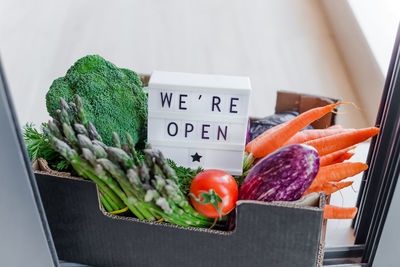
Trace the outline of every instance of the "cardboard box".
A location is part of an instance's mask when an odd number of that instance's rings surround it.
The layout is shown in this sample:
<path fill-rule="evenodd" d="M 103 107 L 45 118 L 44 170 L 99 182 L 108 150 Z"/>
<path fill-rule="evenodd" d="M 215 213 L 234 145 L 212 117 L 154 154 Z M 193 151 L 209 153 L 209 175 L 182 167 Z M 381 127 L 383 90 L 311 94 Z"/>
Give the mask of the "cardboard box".
<path fill-rule="evenodd" d="M 325 229 L 322 216 L 326 198 L 322 193 L 308 203 L 293 203 L 288 202 L 270 203 L 250 201 L 238 201 L 236 211 L 236 226 L 234 230 L 228 231 L 176 226 L 168 223 L 143 221 L 130 217 L 111 215 L 102 208 L 98 196 L 98 192 L 95 184 L 69 175 L 49 170 L 43 162 L 34 166 L 40 193 L 59 258 L 66 261 L 82 263 L 95 266 L 268 266 L 321 266 L 323 258 L 324 235 Z M 306 96 L 285 92 L 278 92 L 277 111 L 291 110 L 302 111 L 307 104 L 311 107 L 324 105 L 337 100 Z M 321 119 L 318 125 L 331 125 L 335 117 L 327 117 Z"/>
<path fill-rule="evenodd" d="M 95 266 L 263 266 L 317 266 L 320 243 L 324 197 L 317 198 L 316 206 L 301 207 L 288 203 L 277 204 L 249 201 L 239 201 L 237 207 L 237 227 L 232 231 L 211 230 L 199 228 L 175 226 L 167 223 L 147 222 L 133 218 L 111 215 L 102 210 L 99 203 L 95 184 L 67 178 L 57 178 L 53 176 L 37 173 L 37 180 L 45 210 L 59 258 L 66 261 L 83 263 Z"/>
<path fill-rule="evenodd" d="M 339 102 L 338 99 L 323 97 L 305 94 L 300 94 L 291 92 L 283 91 L 278 91 L 275 109 L 275 113 L 280 113 L 286 111 L 296 111 L 302 113 L 306 111 L 315 107 L 318 107 Z M 323 129 L 335 124 L 336 114 L 334 113 L 329 113 L 324 116 L 318 120 L 311 124 L 314 128 L 319 129 Z M 337 111 L 336 107 L 333 111 Z"/>

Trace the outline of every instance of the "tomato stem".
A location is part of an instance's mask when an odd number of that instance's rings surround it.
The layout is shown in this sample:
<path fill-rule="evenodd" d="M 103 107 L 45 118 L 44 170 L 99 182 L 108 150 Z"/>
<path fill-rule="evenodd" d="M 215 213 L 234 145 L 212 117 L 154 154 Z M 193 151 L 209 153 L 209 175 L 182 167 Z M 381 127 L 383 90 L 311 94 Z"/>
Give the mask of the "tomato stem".
<path fill-rule="evenodd" d="M 223 205 L 222 198 L 212 189 L 211 188 L 208 192 L 206 191 L 200 191 L 199 197 L 197 197 L 192 193 L 189 194 L 197 203 L 202 204 L 212 204 L 217 211 L 219 215 L 219 217 L 222 217 L 222 213 Z M 219 204 L 221 201 L 221 208 L 219 208 Z"/>

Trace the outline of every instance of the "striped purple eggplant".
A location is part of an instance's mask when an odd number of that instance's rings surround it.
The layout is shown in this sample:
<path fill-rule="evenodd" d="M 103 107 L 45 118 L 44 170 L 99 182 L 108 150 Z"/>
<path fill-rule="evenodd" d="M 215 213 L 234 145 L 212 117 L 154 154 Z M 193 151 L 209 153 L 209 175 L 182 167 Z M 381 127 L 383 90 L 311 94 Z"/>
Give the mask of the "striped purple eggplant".
<path fill-rule="evenodd" d="M 302 144 L 293 144 L 281 148 L 262 159 L 251 169 L 239 191 L 239 199 L 266 201 L 293 201 L 299 199 L 311 184 L 318 172 L 319 168 L 319 156 L 316 150 L 310 146 Z"/>

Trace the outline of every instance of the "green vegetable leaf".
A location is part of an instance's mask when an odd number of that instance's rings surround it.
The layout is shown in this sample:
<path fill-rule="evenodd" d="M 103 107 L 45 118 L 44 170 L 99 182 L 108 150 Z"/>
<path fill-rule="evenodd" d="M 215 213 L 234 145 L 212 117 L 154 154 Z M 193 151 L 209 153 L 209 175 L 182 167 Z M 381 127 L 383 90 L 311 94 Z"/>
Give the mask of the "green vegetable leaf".
<path fill-rule="evenodd" d="M 212 189 L 210 189 L 209 192 L 205 191 L 201 191 L 203 192 L 199 194 L 199 197 L 197 197 L 192 193 L 189 194 L 195 201 L 201 204 L 212 204 L 219 214 L 220 218 L 222 216 L 222 212 L 223 204 L 221 197 Z M 219 208 L 219 203 L 221 203 L 221 208 Z"/>
<path fill-rule="evenodd" d="M 186 195 L 188 195 L 190 188 L 190 186 L 195 176 L 202 171 L 204 170 L 200 167 L 196 169 L 187 168 L 180 166 L 177 165 L 173 160 L 167 159 L 169 166 L 174 169 L 178 178 L 178 185 L 183 193 Z"/>
<path fill-rule="evenodd" d="M 48 163 L 51 168 L 60 171 L 64 171 L 70 169 L 70 164 L 60 155 L 55 151 L 54 151 L 49 142 L 47 137 L 42 133 L 35 129 L 33 123 L 27 123 L 23 128 L 23 135 L 24 141 L 26 145 L 31 162 L 33 162 L 39 158 L 44 158 Z M 46 127 L 46 124 L 41 125 Z"/>

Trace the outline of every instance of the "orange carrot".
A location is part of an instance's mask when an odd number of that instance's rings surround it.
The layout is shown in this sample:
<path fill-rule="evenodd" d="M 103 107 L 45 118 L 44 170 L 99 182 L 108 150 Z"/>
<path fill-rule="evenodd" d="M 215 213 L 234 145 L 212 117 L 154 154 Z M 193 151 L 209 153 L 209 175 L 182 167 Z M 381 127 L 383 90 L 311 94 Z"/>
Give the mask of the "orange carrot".
<path fill-rule="evenodd" d="M 329 195 L 344 188 L 349 186 L 353 184 L 353 181 L 348 181 L 344 182 L 331 182 L 321 185 L 315 186 L 317 187 L 310 187 L 302 196 L 307 195 L 314 192 L 325 192 L 326 195 Z"/>
<path fill-rule="evenodd" d="M 315 108 L 307 111 L 301 114 L 297 117 L 291 120 L 286 124 L 278 128 L 274 127 L 265 132 L 250 142 L 246 146 L 246 151 L 252 155 L 257 158 L 263 157 L 269 154 L 277 149 L 281 147 L 292 137 L 298 132 L 305 127 L 314 121 L 322 117 L 326 114 L 330 112 L 336 107 L 343 103 L 335 103 L 327 106 Z"/>
<path fill-rule="evenodd" d="M 331 205 L 325 205 L 323 217 L 325 219 L 354 219 L 354 218 L 356 215 L 358 210 L 357 207 L 346 208 L 342 207 L 335 206 Z"/>
<path fill-rule="evenodd" d="M 325 155 L 345 148 L 362 142 L 379 133 L 379 128 L 372 127 L 370 128 L 361 129 L 350 132 L 347 132 L 335 135 L 333 135 L 305 142 L 305 144 L 312 146 L 317 149 L 320 156 L 324 156 Z"/>
<path fill-rule="evenodd" d="M 348 160 L 352 158 L 355 154 L 354 152 L 347 152 L 344 154 L 336 160 L 331 163 L 334 164 L 345 162 L 343 161 Z"/>
<path fill-rule="evenodd" d="M 344 128 L 340 125 L 334 125 L 327 128 L 328 129 L 342 129 Z"/>
<path fill-rule="evenodd" d="M 316 187 L 323 184 L 330 182 L 338 182 L 346 178 L 351 177 L 367 169 L 369 165 L 359 162 L 346 162 L 325 166 L 320 168 L 318 173 L 310 187 Z"/>
<path fill-rule="evenodd" d="M 342 162 L 345 160 L 349 159 L 350 158 L 343 159 L 341 162 L 340 160 L 342 156 L 350 152 L 347 152 L 355 148 L 357 146 L 350 146 L 352 147 L 345 148 L 326 155 L 321 157 L 320 158 L 320 167 L 330 165 L 336 163 Z"/>
<path fill-rule="evenodd" d="M 288 120 L 287 122 L 285 122 L 281 124 L 279 124 L 263 132 L 263 134 L 267 134 L 275 131 L 279 129 L 288 124 Z M 246 152 L 248 147 L 251 151 L 251 149 L 254 144 L 253 142 L 249 142 L 246 146 Z M 256 140 L 258 138 L 257 136 Z"/>
<path fill-rule="evenodd" d="M 299 132 L 291 138 L 284 144 L 287 145 L 298 143 L 302 143 L 320 138 L 337 134 L 354 131 L 354 129 L 315 129 L 311 130 L 306 130 Z"/>

